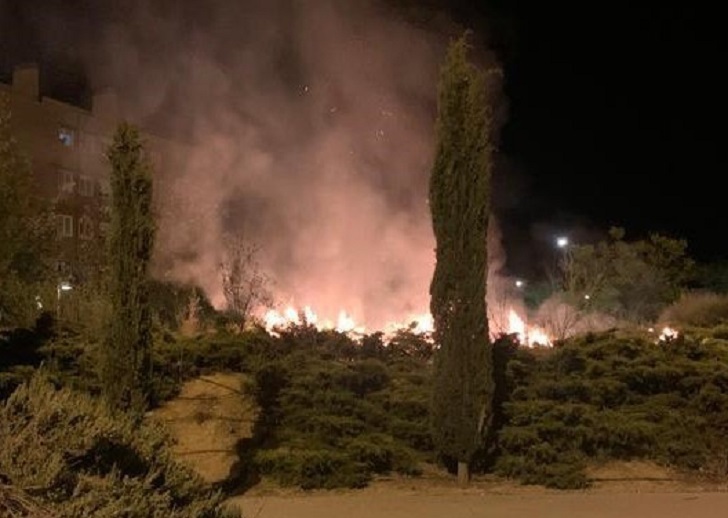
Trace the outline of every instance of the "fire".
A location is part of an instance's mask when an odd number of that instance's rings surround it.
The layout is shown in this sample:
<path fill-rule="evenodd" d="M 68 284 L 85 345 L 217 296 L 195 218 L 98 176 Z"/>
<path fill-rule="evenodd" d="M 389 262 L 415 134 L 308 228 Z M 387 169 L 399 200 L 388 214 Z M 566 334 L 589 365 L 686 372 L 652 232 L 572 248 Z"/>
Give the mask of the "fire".
<path fill-rule="evenodd" d="M 265 329 L 271 334 L 276 335 L 280 330 L 290 326 L 310 325 L 320 330 L 334 330 L 342 333 L 361 334 L 365 334 L 367 328 L 357 324 L 353 317 L 343 310 L 339 312 L 338 317 L 335 324 L 330 320 L 320 320 L 318 315 L 313 310 L 310 306 L 304 306 L 303 310 L 298 310 L 292 306 L 288 306 L 282 312 L 274 309 L 269 310 L 263 315 L 262 319 Z"/>
<path fill-rule="evenodd" d="M 528 326 L 513 308 L 508 309 L 508 334 L 516 334 L 520 343 L 527 346 L 544 345 L 550 345 L 551 341 L 546 332 L 541 328 L 534 326 Z"/>
<path fill-rule="evenodd" d="M 267 332 L 273 335 L 278 335 L 279 331 L 289 326 L 310 325 L 319 330 L 334 330 L 341 333 L 353 335 L 362 335 L 367 332 L 367 328 L 357 323 L 354 317 L 344 310 L 339 311 L 337 318 L 335 322 L 329 319 L 321 319 L 317 313 L 309 306 L 305 306 L 301 311 L 292 306 L 288 306 L 282 311 L 272 309 L 266 312 L 262 317 L 263 324 Z M 384 329 L 385 336 L 389 336 L 402 329 L 409 329 L 413 334 L 426 335 L 432 332 L 434 328 L 433 317 L 428 313 L 412 315 L 403 322 L 393 322 L 386 325 Z"/>
<path fill-rule="evenodd" d="M 665 326 L 662 330 L 658 340 L 665 341 L 675 339 L 679 336 L 679 332 L 675 329 L 668 326 Z"/>
<path fill-rule="evenodd" d="M 341 333 L 360 336 L 366 334 L 368 328 L 357 323 L 353 316 L 344 310 L 340 311 L 335 322 L 329 319 L 321 319 L 317 313 L 309 306 L 305 306 L 300 311 L 291 305 L 281 311 L 272 309 L 263 314 L 262 320 L 266 331 L 273 335 L 277 336 L 281 330 L 291 326 L 310 325 L 319 330 L 333 330 Z M 513 308 L 508 309 L 508 325 L 507 333 L 517 335 L 519 342 L 524 345 L 530 346 L 551 344 L 551 340 L 546 332 L 542 328 L 534 326 L 528 326 Z M 431 334 L 434 330 L 434 321 L 432 315 L 427 313 L 409 315 L 404 321 L 397 321 L 387 324 L 383 330 L 385 336 L 390 337 L 398 331 L 408 329 L 414 334 L 426 336 Z"/>

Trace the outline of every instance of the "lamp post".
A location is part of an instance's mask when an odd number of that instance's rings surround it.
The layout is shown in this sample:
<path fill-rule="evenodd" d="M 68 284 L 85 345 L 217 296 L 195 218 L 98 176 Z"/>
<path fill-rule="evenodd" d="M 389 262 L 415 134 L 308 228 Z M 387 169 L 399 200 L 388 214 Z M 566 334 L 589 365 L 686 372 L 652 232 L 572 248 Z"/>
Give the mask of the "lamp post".
<path fill-rule="evenodd" d="M 72 290 L 73 286 L 67 281 L 60 281 L 57 286 L 57 301 L 56 314 L 58 319 L 60 319 L 61 313 L 61 297 L 62 293 Z"/>
<path fill-rule="evenodd" d="M 568 236 L 564 235 L 560 235 L 555 238 L 555 245 L 561 252 L 561 256 L 559 259 L 559 263 L 558 267 L 561 271 L 561 281 L 562 285 L 561 287 L 564 291 L 568 291 L 570 282 L 568 278 L 569 274 L 569 249 L 570 241 Z"/>

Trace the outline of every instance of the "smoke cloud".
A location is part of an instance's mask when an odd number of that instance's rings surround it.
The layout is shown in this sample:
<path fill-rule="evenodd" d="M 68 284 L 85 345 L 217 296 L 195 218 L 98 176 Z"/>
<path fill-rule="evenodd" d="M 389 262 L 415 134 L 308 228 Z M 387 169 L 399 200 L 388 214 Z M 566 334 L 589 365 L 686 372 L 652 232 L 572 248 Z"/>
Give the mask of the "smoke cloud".
<path fill-rule="evenodd" d="M 130 109 L 138 120 L 161 121 L 183 134 L 190 142 L 184 163 L 161 182 L 163 187 L 157 264 L 166 277 L 200 284 L 217 306 L 223 303 L 219 268 L 225 235 L 232 234 L 260 245 L 260 261 L 272 281 L 277 301 L 301 307 L 308 304 L 323 317 L 334 319 L 342 308 L 371 329 L 427 310 L 435 247 L 426 199 L 429 170 L 433 153 L 433 125 L 438 65 L 444 54 L 444 39 L 396 19 L 370 3 L 325 1 L 302 2 L 260 1 L 206 3 L 206 11 L 175 15 L 159 9 L 143 8 L 134 22 L 113 26 L 105 33 L 102 48 L 114 58 L 98 60 L 98 76 L 109 78 L 131 100 Z M 189 25 L 190 17 L 202 17 Z"/>
<path fill-rule="evenodd" d="M 434 264 L 434 244 L 427 201 L 428 180 L 433 154 L 438 69 L 445 54 L 447 35 L 460 33 L 449 22 L 438 19 L 438 28 L 411 25 L 378 0 L 257 0 L 192 2 L 139 0 L 100 9 L 95 2 L 85 2 L 72 16 L 63 1 L 33 19 L 33 33 L 46 37 L 52 46 L 82 56 L 94 90 L 109 85 L 117 91 L 124 115 L 148 128 L 165 128 L 174 153 L 162 155 L 165 174 L 156 185 L 160 205 L 156 273 L 168 279 L 200 284 L 216 306 L 224 305 L 219 268 L 227 235 L 240 237 L 260 247 L 259 262 L 273 282 L 274 297 L 282 304 L 309 305 L 323 318 L 334 319 L 341 309 L 372 330 L 429 310 L 429 285 Z M 491 67 L 495 60 L 481 50 L 477 58 L 480 66 Z"/>

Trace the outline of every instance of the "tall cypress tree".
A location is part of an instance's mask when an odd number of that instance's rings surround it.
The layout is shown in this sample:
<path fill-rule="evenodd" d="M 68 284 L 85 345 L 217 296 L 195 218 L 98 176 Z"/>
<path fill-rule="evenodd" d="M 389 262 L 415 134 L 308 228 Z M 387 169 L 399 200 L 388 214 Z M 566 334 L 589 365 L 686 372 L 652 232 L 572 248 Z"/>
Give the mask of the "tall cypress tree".
<path fill-rule="evenodd" d="M 112 307 L 112 319 L 109 325 L 109 333 L 103 349 L 101 374 L 104 393 L 110 408 L 140 412 L 144 410 L 148 401 L 151 367 L 152 322 L 150 309 L 148 267 L 153 249 L 155 226 L 152 214 L 152 185 L 151 168 L 145 154 L 138 130 L 129 124 L 122 123 L 118 128 L 108 153 L 112 168 L 111 181 L 112 194 L 111 211 L 111 224 L 109 240 L 110 264 L 109 288 Z"/>
<path fill-rule="evenodd" d="M 430 288 L 431 308 L 435 326 L 434 338 L 439 347 L 435 359 L 435 372 L 431 413 L 435 445 L 440 453 L 458 462 L 458 480 L 465 485 L 469 478 L 469 462 L 481 443 L 489 419 L 493 385 L 490 347 L 486 312 L 487 236 L 492 145 L 490 137 L 491 119 L 487 100 L 484 74 L 467 60 L 468 46 L 465 36 L 451 44 L 441 72 L 438 100 L 438 117 L 436 126 L 437 150 L 430 182 L 429 200 L 436 243 L 436 265 Z"/>

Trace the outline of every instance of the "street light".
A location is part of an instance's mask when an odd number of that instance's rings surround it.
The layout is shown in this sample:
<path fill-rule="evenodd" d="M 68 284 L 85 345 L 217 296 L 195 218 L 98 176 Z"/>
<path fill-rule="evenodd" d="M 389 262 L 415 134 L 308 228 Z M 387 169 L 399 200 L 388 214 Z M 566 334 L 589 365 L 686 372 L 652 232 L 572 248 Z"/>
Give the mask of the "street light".
<path fill-rule="evenodd" d="M 56 312 L 57 318 L 60 318 L 60 310 L 61 296 L 62 292 L 72 291 L 73 287 L 68 281 L 61 281 L 57 286 L 57 305 Z"/>
<path fill-rule="evenodd" d="M 556 238 L 556 244 L 558 248 L 562 248 L 562 249 L 568 246 L 569 245 L 569 241 L 568 237 L 564 236 L 560 236 Z"/>
<path fill-rule="evenodd" d="M 516 288 L 522 288 L 525 284 L 523 280 L 518 279 L 518 280 L 515 281 L 515 284 Z"/>

